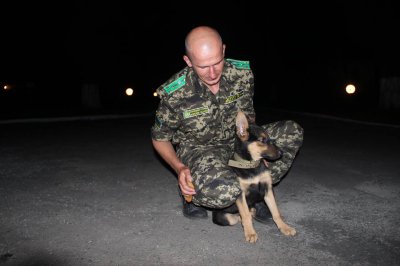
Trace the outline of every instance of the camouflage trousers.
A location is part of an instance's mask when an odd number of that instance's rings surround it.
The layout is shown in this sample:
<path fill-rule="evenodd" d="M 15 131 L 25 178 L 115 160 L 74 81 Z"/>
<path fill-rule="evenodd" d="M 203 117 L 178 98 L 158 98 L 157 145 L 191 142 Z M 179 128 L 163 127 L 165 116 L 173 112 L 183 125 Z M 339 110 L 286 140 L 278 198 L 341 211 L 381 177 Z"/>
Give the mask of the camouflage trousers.
<path fill-rule="evenodd" d="M 190 168 L 193 181 L 197 194 L 193 198 L 194 204 L 211 208 L 224 208 L 233 204 L 241 193 L 239 182 L 232 168 L 226 164 L 233 155 L 233 147 L 229 145 L 216 145 L 214 146 L 203 146 L 187 149 L 182 149 L 178 151 L 178 155 L 184 164 Z M 281 150 L 283 153 L 281 159 L 269 164 L 274 184 L 279 182 L 288 171 L 291 166 L 296 155 L 303 142 L 303 130 L 301 126 L 295 122 L 290 120 L 280 121 L 268 124 L 262 126 L 268 133 L 270 137 Z"/>

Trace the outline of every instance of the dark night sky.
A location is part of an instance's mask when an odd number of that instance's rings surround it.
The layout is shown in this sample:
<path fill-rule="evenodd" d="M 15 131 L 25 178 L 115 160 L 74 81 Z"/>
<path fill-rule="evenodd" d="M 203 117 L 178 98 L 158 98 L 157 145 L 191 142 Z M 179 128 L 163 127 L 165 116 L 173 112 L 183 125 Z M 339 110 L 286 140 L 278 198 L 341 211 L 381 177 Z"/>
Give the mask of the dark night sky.
<path fill-rule="evenodd" d="M 217 6 L 209 7 L 202 3 L 189 8 L 182 3 L 171 5 L 161 5 L 144 3 L 145 7 L 137 7 L 137 1 L 55 1 L 51 2 L 25 1 L 13 1 L 11 5 L 2 4 L 1 30 L 2 34 L 1 56 L 2 62 L 1 81 L 33 82 L 41 84 L 61 84 L 56 88 L 51 85 L 51 91 L 67 87 L 72 91 L 81 89 L 72 85 L 87 82 L 103 84 L 128 84 L 136 86 L 138 90 L 151 91 L 184 66 L 182 58 L 184 36 L 192 27 L 202 24 L 213 26 L 219 30 L 227 46 L 227 57 L 250 61 L 256 78 L 256 92 L 261 96 L 268 95 L 273 99 L 282 99 L 282 95 L 292 95 L 290 102 L 297 102 L 300 97 L 309 98 L 323 87 L 326 94 L 320 93 L 322 100 L 333 95 L 330 89 L 352 79 L 359 81 L 365 89 L 364 96 L 366 102 L 376 97 L 378 79 L 385 76 L 400 76 L 398 28 L 400 24 L 399 13 L 393 1 L 344 1 L 292 2 L 253 4 L 248 1 L 218 1 Z"/>

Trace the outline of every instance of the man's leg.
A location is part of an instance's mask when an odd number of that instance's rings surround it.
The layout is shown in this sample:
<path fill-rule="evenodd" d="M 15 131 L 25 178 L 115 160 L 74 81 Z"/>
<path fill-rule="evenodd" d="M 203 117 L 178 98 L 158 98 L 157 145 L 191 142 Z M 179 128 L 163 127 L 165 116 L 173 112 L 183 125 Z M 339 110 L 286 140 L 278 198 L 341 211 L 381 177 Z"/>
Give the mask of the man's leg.
<path fill-rule="evenodd" d="M 202 206 L 209 208 L 224 208 L 234 204 L 241 191 L 239 183 L 233 170 L 227 164 L 232 152 L 229 147 L 221 147 L 217 148 L 213 147 L 209 147 L 205 148 L 191 150 L 190 154 L 183 155 L 183 161 L 191 170 L 193 181 L 197 194 L 193 196 L 193 201 L 195 205 Z"/>

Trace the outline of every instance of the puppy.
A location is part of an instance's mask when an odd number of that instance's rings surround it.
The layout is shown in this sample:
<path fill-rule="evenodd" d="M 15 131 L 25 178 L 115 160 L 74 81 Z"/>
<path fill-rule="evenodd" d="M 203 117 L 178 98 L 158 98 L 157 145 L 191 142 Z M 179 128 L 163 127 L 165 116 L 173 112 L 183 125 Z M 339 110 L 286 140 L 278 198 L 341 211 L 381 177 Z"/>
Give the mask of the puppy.
<path fill-rule="evenodd" d="M 293 237 L 296 233 L 295 229 L 286 224 L 283 220 L 277 206 L 273 191 L 271 174 L 268 168 L 268 161 L 273 161 L 281 158 L 281 152 L 272 142 L 264 129 L 254 124 L 249 124 L 244 112 L 239 111 L 236 118 L 236 131 L 235 150 L 234 157 L 229 161 L 229 165 L 233 168 L 238 177 L 242 191 L 241 195 L 237 200 L 235 204 L 225 209 L 217 210 L 213 210 L 213 223 L 220 225 L 233 225 L 241 221 L 244 230 L 245 240 L 251 243 L 256 243 L 258 236 L 253 226 L 251 210 L 254 210 L 255 203 L 265 201 L 272 215 L 273 220 L 281 232 L 285 235 Z"/>

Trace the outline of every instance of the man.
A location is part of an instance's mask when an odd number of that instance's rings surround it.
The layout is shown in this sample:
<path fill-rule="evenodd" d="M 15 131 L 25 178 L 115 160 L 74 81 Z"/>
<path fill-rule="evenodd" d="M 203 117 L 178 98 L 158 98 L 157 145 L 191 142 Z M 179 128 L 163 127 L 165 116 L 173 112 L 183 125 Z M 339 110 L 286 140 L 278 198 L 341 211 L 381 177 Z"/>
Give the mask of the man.
<path fill-rule="evenodd" d="M 254 78 L 248 61 L 225 59 L 225 45 L 216 29 L 204 26 L 200 26 L 191 30 L 186 37 L 185 42 L 186 54 L 182 57 L 188 66 L 177 73 L 157 89 L 160 101 L 156 114 L 155 122 L 151 129 L 153 146 L 159 154 L 177 174 L 181 195 L 193 195 L 193 203 L 187 203 L 182 196 L 183 206 L 183 215 L 189 218 L 207 218 L 207 208 L 224 208 L 234 204 L 241 192 L 240 186 L 232 169 L 227 164 L 233 153 L 233 148 L 235 132 L 235 120 L 238 109 L 243 111 L 251 122 L 255 122 L 255 113 L 253 105 Z M 302 143 L 303 131 L 299 125 L 292 121 L 281 121 L 276 123 L 264 126 L 284 153 L 281 160 L 270 164 L 274 182 L 278 182 L 290 167 L 297 152 Z M 271 218 L 270 212 L 263 202 L 256 206 L 256 214 L 255 219 L 267 224 Z M 189 186 L 187 182 L 193 182 L 194 188 Z"/>

